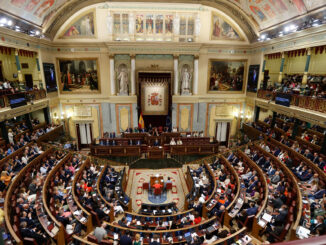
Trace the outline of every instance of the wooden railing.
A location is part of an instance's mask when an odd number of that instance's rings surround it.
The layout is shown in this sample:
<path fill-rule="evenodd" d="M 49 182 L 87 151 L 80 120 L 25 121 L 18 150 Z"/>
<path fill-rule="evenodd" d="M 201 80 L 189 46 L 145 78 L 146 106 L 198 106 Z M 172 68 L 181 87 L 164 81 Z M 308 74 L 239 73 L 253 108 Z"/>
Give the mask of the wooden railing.
<path fill-rule="evenodd" d="M 325 113 L 326 113 L 326 99 L 318 98 L 314 98 L 310 96 L 304 96 L 295 94 L 291 94 L 291 101 L 290 105 L 296 106 L 302 108 L 320 112 Z M 276 92 L 259 89 L 258 92 L 257 97 L 262 99 L 275 101 L 275 98 L 277 93 Z M 283 93 L 278 93 L 281 94 Z"/>
<path fill-rule="evenodd" d="M 272 138 L 270 138 L 270 142 L 274 145 L 278 146 L 281 149 L 285 150 L 291 158 L 291 159 L 296 160 L 299 162 L 303 162 L 310 168 L 314 170 L 314 172 L 318 173 L 318 174 L 324 181 L 326 184 L 326 173 L 323 171 L 315 164 L 309 159 L 297 152 L 291 148 L 287 146 Z"/>
<path fill-rule="evenodd" d="M 82 210 L 83 213 L 86 214 L 87 218 L 86 227 L 87 233 L 91 232 L 93 230 L 92 217 L 91 213 L 90 213 L 81 205 L 79 201 L 79 197 L 76 194 L 76 184 L 79 179 L 80 176 L 83 172 L 86 167 L 86 166 L 90 164 L 90 161 L 88 157 L 84 163 L 83 163 L 78 171 L 75 175 L 72 185 L 72 190 L 71 192 L 74 200 L 79 209 Z"/>
<path fill-rule="evenodd" d="M 47 133 L 44 134 L 39 137 L 36 141 L 38 143 L 45 141 L 53 140 L 55 139 L 62 134 L 63 130 L 63 125 L 61 125 L 53 129 Z"/>
<path fill-rule="evenodd" d="M 268 198 L 269 192 L 268 185 L 264 174 L 260 167 L 243 152 L 244 151 L 239 150 L 238 153 L 238 154 L 246 160 L 246 163 L 253 167 L 257 172 L 257 174 L 259 177 L 259 179 L 262 183 L 263 188 L 265 193 L 264 194 L 264 198 L 261 203 L 260 206 L 260 208 L 256 215 L 255 214 L 254 220 L 252 226 L 252 235 L 257 238 L 259 233 L 260 227 L 258 224 L 259 218 L 262 214 L 266 207 L 268 202 Z"/>
<path fill-rule="evenodd" d="M 43 186 L 42 192 L 43 204 L 46 213 L 59 229 L 58 234 L 57 232 L 56 240 L 58 245 L 64 245 L 65 243 L 65 228 L 62 223 L 57 220 L 55 216 L 53 216 L 48 206 L 48 201 L 47 203 L 48 197 L 48 193 L 50 186 L 50 181 L 51 183 L 53 177 L 64 164 L 71 159 L 71 153 L 68 153 L 60 162 L 60 163 L 55 166 L 50 172 L 47 176 Z M 47 230 L 47 228 L 44 229 Z"/>
<path fill-rule="evenodd" d="M 100 186 L 100 183 L 106 170 L 109 166 L 107 165 L 105 165 L 102 170 L 99 176 L 98 177 L 96 184 L 96 187 L 97 193 L 100 197 L 100 199 L 104 202 L 107 207 L 110 207 L 109 218 L 110 218 L 110 222 L 113 222 L 115 218 L 114 216 L 114 212 L 113 205 L 111 204 L 103 197 Z"/>
<path fill-rule="evenodd" d="M 23 92 L 19 92 L 15 94 L 23 94 L 27 100 L 31 99 L 35 101 L 36 100 L 38 100 L 46 98 L 46 91 L 43 89 L 39 90 L 35 90 Z M 0 108 L 10 107 L 10 103 L 9 98 L 8 96 L 13 95 L 15 95 L 11 93 L 9 93 L 0 96 Z"/>
<path fill-rule="evenodd" d="M 306 163 L 307 166 L 315 171 L 324 181 L 326 184 L 326 173 L 320 169 L 320 168 L 309 159 L 294 150 L 286 145 L 279 142 L 271 137 L 269 137 L 264 134 L 263 133 L 265 141 L 269 141 L 273 144 L 277 146 L 281 149 L 286 150 L 291 158 L 298 161 Z M 247 125 L 244 125 L 244 129 L 246 133 L 250 131 L 253 135 L 257 135 L 261 133 L 259 130 Z M 296 141 L 297 140 L 300 144 L 302 147 L 302 145 L 307 147 L 308 149 L 307 145 L 302 144 L 307 142 L 307 141 L 297 137 Z M 287 139 L 290 140 L 293 144 L 293 140 Z"/>

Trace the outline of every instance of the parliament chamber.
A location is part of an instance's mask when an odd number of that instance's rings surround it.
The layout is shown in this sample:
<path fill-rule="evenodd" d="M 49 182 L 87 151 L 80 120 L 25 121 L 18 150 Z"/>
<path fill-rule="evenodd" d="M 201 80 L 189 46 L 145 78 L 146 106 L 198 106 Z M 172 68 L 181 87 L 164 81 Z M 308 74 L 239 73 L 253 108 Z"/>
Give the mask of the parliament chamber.
<path fill-rule="evenodd" d="M 166 1 L 148 0 L 0 0 L 0 244 L 37 245 L 146 245 L 172 244 L 259 245 L 271 244 L 326 245 L 326 0 L 170 0 Z"/>

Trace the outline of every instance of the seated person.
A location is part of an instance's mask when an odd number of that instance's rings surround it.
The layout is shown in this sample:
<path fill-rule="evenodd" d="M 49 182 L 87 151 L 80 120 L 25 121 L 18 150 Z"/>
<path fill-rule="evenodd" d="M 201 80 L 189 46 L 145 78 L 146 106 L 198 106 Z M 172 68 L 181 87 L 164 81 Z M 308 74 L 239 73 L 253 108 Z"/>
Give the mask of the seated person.
<path fill-rule="evenodd" d="M 154 146 L 160 146 L 159 140 L 157 138 L 154 143 Z"/>
<path fill-rule="evenodd" d="M 183 144 L 181 139 L 179 138 L 177 141 L 177 145 L 182 145 Z"/>
<path fill-rule="evenodd" d="M 168 183 L 172 183 L 171 179 L 170 178 L 169 176 L 166 182 L 165 183 L 165 187 Z"/>
<path fill-rule="evenodd" d="M 170 142 L 170 145 L 176 145 L 176 143 L 173 137 Z"/>

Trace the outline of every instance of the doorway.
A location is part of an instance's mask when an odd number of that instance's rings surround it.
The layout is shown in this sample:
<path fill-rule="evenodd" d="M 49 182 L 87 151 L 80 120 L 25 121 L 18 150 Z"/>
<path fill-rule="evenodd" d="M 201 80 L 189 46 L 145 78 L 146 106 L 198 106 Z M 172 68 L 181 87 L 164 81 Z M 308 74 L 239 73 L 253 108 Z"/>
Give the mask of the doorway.
<path fill-rule="evenodd" d="M 26 90 L 30 90 L 33 89 L 33 76 L 30 74 L 26 74 L 24 75 L 25 79 Z"/>
<path fill-rule="evenodd" d="M 227 147 L 229 142 L 229 138 L 230 130 L 231 123 L 226 121 L 218 121 L 216 122 L 215 139 L 220 143 L 218 144 L 223 145 Z"/>
<path fill-rule="evenodd" d="M 0 81 L 4 81 L 3 73 L 2 66 L 2 61 L 0 61 Z"/>
<path fill-rule="evenodd" d="M 78 149 L 84 148 L 88 148 L 92 142 L 93 137 L 92 134 L 92 123 L 77 123 L 76 125 L 76 129 L 77 139 Z"/>

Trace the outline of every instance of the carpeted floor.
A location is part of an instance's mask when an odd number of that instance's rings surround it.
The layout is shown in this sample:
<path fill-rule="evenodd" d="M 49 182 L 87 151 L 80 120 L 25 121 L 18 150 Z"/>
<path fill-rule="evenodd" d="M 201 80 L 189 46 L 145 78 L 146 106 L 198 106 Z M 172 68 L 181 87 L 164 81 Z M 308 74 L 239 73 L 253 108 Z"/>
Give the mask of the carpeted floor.
<path fill-rule="evenodd" d="M 142 203 L 146 203 L 150 204 L 155 203 L 155 204 L 164 203 L 168 203 L 173 201 L 177 203 L 177 206 L 180 212 L 184 209 L 184 197 L 189 191 L 186 184 L 182 168 L 167 168 L 169 169 L 160 170 L 130 169 L 128 181 L 126 190 L 126 194 L 132 198 L 132 207 L 134 212 L 138 212 L 139 208 L 140 208 Z M 150 176 L 154 176 L 158 174 L 163 175 L 165 182 L 169 176 L 172 181 L 172 190 L 169 190 L 165 193 L 160 196 L 155 196 L 150 193 L 149 194 L 147 190 L 143 190 L 143 182 L 150 182 Z"/>

